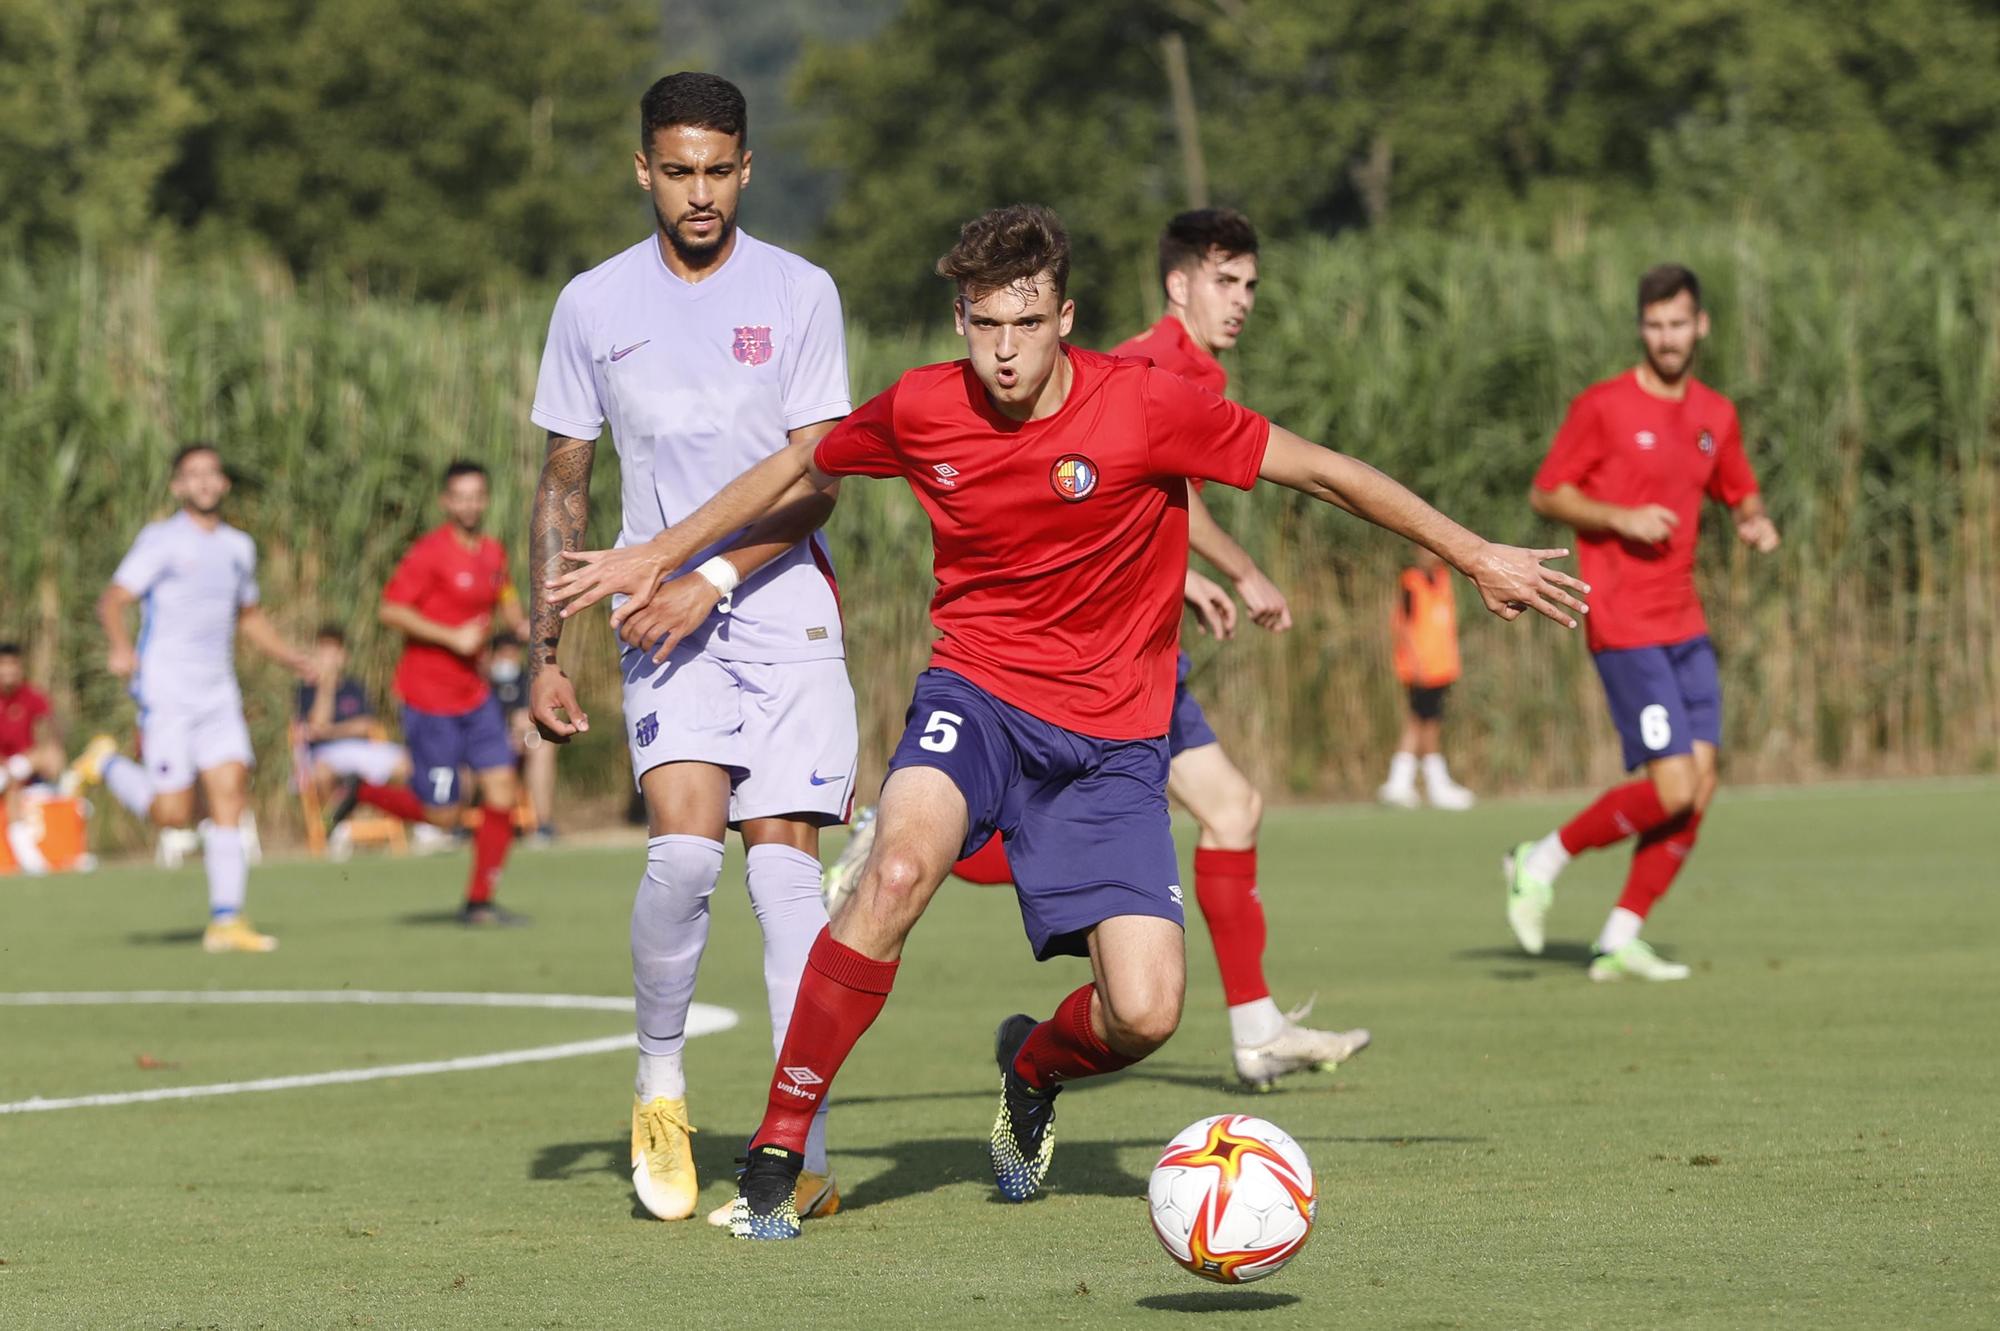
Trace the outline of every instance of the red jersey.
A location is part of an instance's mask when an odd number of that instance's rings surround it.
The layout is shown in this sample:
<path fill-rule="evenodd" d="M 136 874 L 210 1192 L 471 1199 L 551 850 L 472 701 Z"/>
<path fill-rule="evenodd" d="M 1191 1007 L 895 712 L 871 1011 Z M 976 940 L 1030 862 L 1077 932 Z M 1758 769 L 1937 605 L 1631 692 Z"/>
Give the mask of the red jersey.
<path fill-rule="evenodd" d="M 933 524 L 935 589 L 930 615 L 939 634 L 931 664 L 959 673 L 1013 706 L 1077 734 L 1116 741 L 1165 735 L 1173 698 L 1187 547 L 1186 478 L 1205 478 L 1246 489 L 1256 481 L 1270 433 L 1266 418 L 1141 362 L 1065 346 L 1074 377 L 1068 397 L 1054 416 L 1020 423 L 996 412 L 967 360 L 914 369 L 840 423 L 816 446 L 815 465 L 825 473 L 905 477 Z"/>
<path fill-rule="evenodd" d="M 483 536 L 468 550 L 448 523 L 418 539 L 400 562 L 382 594 L 385 601 L 409 606 L 428 619 L 449 628 L 492 615 L 509 589 L 504 548 L 496 539 Z M 441 645 L 407 640 L 393 680 L 397 695 L 412 708 L 431 714 L 460 715 L 482 705 L 490 691 L 474 657 L 461 656 Z"/>
<path fill-rule="evenodd" d="M 1630 542 L 1608 532 L 1578 535 L 1580 577 L 1591 586 L 1588 638 L 1591 651 L 1662 645 L 1700 636 L 1708 630 L 1692 576 L 1703 496 L 1734 506 L 1758 491 L 1743 449 L 1737 413 L 1729 399 L 1690 377 L 1681 401 L 1658 398 L 1642 389 L 1634 370 L 1588 388 L 1575 399 L 1533 484 L 1546 491 L 1571 483 L 1591 499 L 1625 507 L 1659 504 L 1672 510 L 1680 520 L 1667 541 L 1657 547 Z"/>
<path fill-rule="evenodd" d="M 24 682 L 11 692 L 0 692 L 0 758 L 8 758 L 25 753 L 33 747 L 36 722 L 50 715 L 51 708 L 46 696 L 32 685 Z"/>
<path fill-rule="evenodd" d="M 1119 344 L 1110 352 L 1114 356 L 1149 359 L 1155 365 L 1218 395 L 1226 391 L 1227 374 L 1220 362 L 1211 354 L 1199 347 L 1179 319 L 1170 314 L 1163 316 L 1146 332 Z"/>

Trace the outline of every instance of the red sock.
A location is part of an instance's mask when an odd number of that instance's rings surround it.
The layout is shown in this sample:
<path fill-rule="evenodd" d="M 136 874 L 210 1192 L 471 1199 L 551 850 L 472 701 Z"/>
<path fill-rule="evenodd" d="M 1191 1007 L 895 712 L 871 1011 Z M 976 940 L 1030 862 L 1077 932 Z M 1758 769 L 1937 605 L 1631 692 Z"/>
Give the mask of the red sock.
<path fill-rule="evenodd" d="M 466 900 L 470 904 L 482 904 L 490 901 L 513 841 L 512 810 L 487 806 L 482 809 L 481 821 L 475 833 L 473 865 L 467 888 Z"/>
<path fill-rule="evenodd" d="M 414 823 L 426 821 L 426 808 L 407 785 L 385 786 L 362 781 L 356 786 L 355 795 L 359 802 L 384 811 L 404 822 Z"/>
<path fill-rule="evenodd" d="M 1269 997 L 1270 992 L 1261 967 L 1268 932 L 1257 889 L 1257 851 L 1197 848 L 1194 855 L 1194 885 L 1198 906 L 1208 926 L 1221 975 L 1226 1003 L 1233 1006 Z"/>
<path fill-rule="evenodd" d="M 1640 837 L 1619 905 L 1644 919 L 1657 901 L 1665 895 L 1695 844 L 1702 815 L 1697 811 L 1662 824 Z"/>
<path fill-rule="evenodd" d="M 1611 788 L 1560 830 L 1561 844 L 1572 854 L 1588 849 L 1606 847 L 1630 836 L 1646 834 L 1669 818 L 1650 779 L 1643 778 Z"/>
<path fill-rule="evenodd" d="M 1003 838 L 996 831 L 985 844 L 956 863 L 951 870 L 955 875 L 972 883 L 982 885 L 1000 885 L 1013 883 L 1012 869 L 1006 854 Z"/>
<path fill-rule="evenodd" d="M 794 1152 L 803 1152 L 814 1114 L 846 1057 L 880 1012 L 893 985 L 899 963 L 877 961 L 832 939 L 829 930 L 822 928 L 810 950 L 768 1095 L 766 1115 L 751 1140 L 754 1145 L 776 1144 Z"/>
<path fill-rule="evenodd" d="M 1063 1000 L 1051 1017 L 1034 1028 L 1016 1056 L 1013 1070 L 1036 1089 L 1045 1089 L 1065 1081 L 1113 1072 L 1138 1060 L 1110 1049 L 1093 1031 L 1089 1014 L 1095 986 L 1086 983 Z"/>

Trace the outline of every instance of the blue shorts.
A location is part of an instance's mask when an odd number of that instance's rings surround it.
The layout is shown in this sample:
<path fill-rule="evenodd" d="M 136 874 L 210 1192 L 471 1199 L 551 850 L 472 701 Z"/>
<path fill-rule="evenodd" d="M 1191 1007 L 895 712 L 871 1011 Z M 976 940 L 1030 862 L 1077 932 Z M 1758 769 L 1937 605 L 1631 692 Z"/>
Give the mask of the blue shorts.
<path fill-rule="evenodd" d="M 960 857 L 979 848 L 997 831 L 1004 838 L 1023 921 L 1038 960 L 1058 955 L 1087 955 L 1087 933 L 1106 919 L 1133 914 L 1163 918 L 1185 928 L 1182 892 L 1165 791 L 1169 760 L 1165 739 L 1107 740 L 1078 735 L 1005 703 L 954 672 L 933 668 L 919 675 L 904 734 L 889 768 L 932 767 L 950 778 L 966 800 L 969 824 Z"/>
<path fill-rule="evenodd" d="M 1621 738 L 1625 765 L 1628 772 L 1658 758 L 1690 754 L 1696 740 L 1721 747 L 1721 694 L 1716 660 L 1710 639 L 1705 635 L 1666 645 L 1596 652 L 1595 663 L 1605 688 L 1611 716 Z"/>
<path fill-rule="evenodd" d="M 1184 751 L 1220 742 L 1207 721 L 1203 710 L 1186 685 L 1191 668 L 1191 660 L 1184 650 L 1178 657 L 1176 676 L 1176 689 L 1168 736 L 1168 750 L 1170 757 L 1177 757 Z"/>
<path fill-rule="evenodd" d="M 490 695 L 478 707 L 461 714 L 434 714 L 404 704 L 402 715 L 405 738 L 414 771 L 412 783 L 420 799 L 429 807 L 449 807 L 460 803 L 460 769 L 469 768 L 476 773 L 514 765 L 516 758 L 498 700 Z"/>

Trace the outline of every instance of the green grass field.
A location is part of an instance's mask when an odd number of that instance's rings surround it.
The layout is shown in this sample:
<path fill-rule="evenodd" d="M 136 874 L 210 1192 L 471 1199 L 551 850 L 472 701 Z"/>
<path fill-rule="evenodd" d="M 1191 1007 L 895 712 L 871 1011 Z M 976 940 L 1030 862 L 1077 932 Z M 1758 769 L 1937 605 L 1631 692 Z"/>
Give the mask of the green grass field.
<path fill-rule="evenodd" d="M 1495 860 L 1509 839 L 1543 830 L 1567 805 L 1510 803 L 1459 816 L 1286 809 L 1270 817 L 1262 863 L 1279 1000 L 1319 993 L 1320 1017 L 1374 1028 L 1376 1046 L 1343 1070 L 1255 1098 L 1226 1081 L 1226 1026 L 1204 933 L 1193 930 L 1190 1007 L 1180 1035 L 1148 1064 L 1063 1098 L 1052 1195 L 1023 1207 L 996 1202 L 983 1154 L 996 1096 L 990 1032 L 1010 1010 L 1047 1011 L 1083 968 L 1029 960 L 1010 894 L 952 886 L 917 930 L 888 1010 L 841 1074 L 833 1134 L 848 1209 L 791 1245 L 739 1245 L 698 1222 L 670 1226 L 635 1218 L 625 1158 L 631 1065 L 627 1053 L 270 1093 L 0 1115 L 0 1325 L 10 1327 L 931 1327 L 1023 1323 L 1338 1327 L 1990 1326 L 2000 1321 L 2000 1131 L 2000 909 L 2000 783 L 1968 782 L 1728 798 L 1648 936 L 1697 970 L 1680 986 L 1593 986 L 1582 978 L 1584 947 L 1616 892 L 1623 856 L 1580 860 L 1561 884 L 1548 958 L 1517 956 L 1502 921 Z M 640 854 L 629 848 L 519 854 L 505 896 L 538 918 L 532 931 L 469 934 L 440 921 L 464 874 L 463 858 L 265 866 L 252 879 L 254 917 L 284 939 L 273 957 L 206 957 L 194 944 L 200 874 L 121 869 L 57 881 L 0 880 L 0 990 L 358 989 L 626 994 L 626 916 Z M 615 1012 L 419 1007 L 170 1006 L 0 1007 L 0 1103 L 372 1067 L 619 1036 L 630 1019 Z M 1144 1223 L 1143 1178 L 1167 1137 L 1193 1119 L 1232 1108 L 1268 1115 L 1302 1141 L 1319 1171 L 1320 1231 L 1290 1268 L 1256 1287 L 1208 1287 L 1167 1261 Z M 689 1044 L 704 1207 L 730 1192 L 730 1161 L 759 1113 L 770 1063 L 756 932 L 731 862 L 697 998 L 741 1013 L 741 1025 Z"/>

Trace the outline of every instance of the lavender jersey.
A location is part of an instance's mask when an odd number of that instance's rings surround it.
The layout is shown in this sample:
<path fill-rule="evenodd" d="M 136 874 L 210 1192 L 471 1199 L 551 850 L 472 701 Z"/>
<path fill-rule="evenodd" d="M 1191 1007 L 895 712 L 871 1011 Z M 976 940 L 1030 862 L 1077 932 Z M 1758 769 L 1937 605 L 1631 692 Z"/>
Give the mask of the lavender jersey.
<path fill-rule="evenodd" d="M 738 231 L 734 250 L 719 270 L 690 285 L 668 270 L 653 235 L 570 282 L 557 300 L 546 344 L 531 419 L 553 433 L 591 441 L 608 421 L 620 461 L 623 517 L 619 546 L 642 543 L 686 517 L 735 478 L 786 444 L 788 431 L 846 415 L 851 410 L 839 296 L 829 275 L 804 260 Z M 742 582 L 727 604 L 688 642 L 719 659 L 769 663 L 844 656 L 834 568 L 822 536 L 817 532 Z M 729 543 L 727 539 L 690 560 L 690 569 Z"/>
<path fill-rule="evenodd" d="M 224 523 L 207 531 L 184 511 L 145 527 L 115 571 L 113 582 L 142 601 L 142 623 L 137 648 L 139 667 L 132 681 L 132 693 L 147 710 L 197 708 L 239 696 L 233 658 L 239 611 L 260 599 L 255 578 L 256 550 L 251 536 Z"/>

